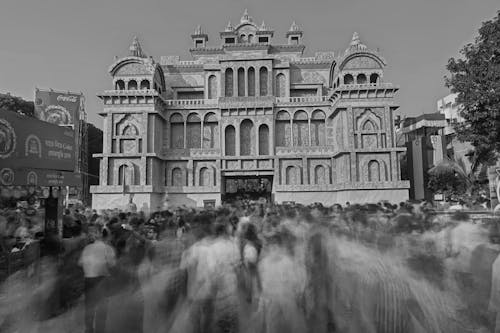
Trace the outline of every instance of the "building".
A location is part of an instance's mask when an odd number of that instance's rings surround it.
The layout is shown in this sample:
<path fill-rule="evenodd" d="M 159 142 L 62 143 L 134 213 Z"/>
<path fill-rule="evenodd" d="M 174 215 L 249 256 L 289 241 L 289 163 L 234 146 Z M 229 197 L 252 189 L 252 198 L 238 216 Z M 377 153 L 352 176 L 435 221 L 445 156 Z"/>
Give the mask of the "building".
<path fill-rule="evenodd" d="M 428 178 L 427 174 L 428 170 L 435 166 L 446 157 L 446 139 L 444 132 L 447 122 L 444 115 L 440 113 L 432 113 L 430 114 L 423 114 L 417 117 L 408 117 L 401 121 L 396 131 L 398 136 L 407 148 L 406 157 L 406 170 L 408 178 L 410 181 L 410 198 L 418 200 L 434 200 L 434 194 L 427 188 Z"/>
<path fill-rule="evenodd" d="M 100 114 L 104 119 L 104 152 L 97 155 L 101 160 L 101 184 L 92 188 L 94 207 L 99 208 L 124 205 L 131 200 L 140 208 L 155 209 L 167 206 L 186 205 L 190 206 L 217 205 L 223 201 L 242 197 L 263 198 L 277 202 L 291 201 L 305 203 L 321 202 L 325 204 L 386 200 L 397 202 L 408 198 L 409 183 L 400 179 L 399 156 L 406 148 L 396 147 L 392 116 L 398 106 L 392 101 L 398 87 L 384 80 L 385 60 L 376 52 L 363 45 L 356 32 L 346 50 L 337 54 L 330 52 L 316 52 L 314 56 L 304 56 L 303 33 L 294 21 L 287 33 L 285 43 L 274 43 L 274 31 L 264 23 L 257 25 L 246 11 L 237 25 L 228 24 L 220 34 L 221 42 L 216 46 L 208 46 L 208 36 L 199 26 L 191 36 L 193 44 L 190 50 L 193 60 L 185 61 L 176 56 L 162 56 L 159 63 L 145 55 L 136 38 L 130 49 L 130 56 L 118 60 L 109 68 L 114 88 L 101 94 L 104 106 Z"/>

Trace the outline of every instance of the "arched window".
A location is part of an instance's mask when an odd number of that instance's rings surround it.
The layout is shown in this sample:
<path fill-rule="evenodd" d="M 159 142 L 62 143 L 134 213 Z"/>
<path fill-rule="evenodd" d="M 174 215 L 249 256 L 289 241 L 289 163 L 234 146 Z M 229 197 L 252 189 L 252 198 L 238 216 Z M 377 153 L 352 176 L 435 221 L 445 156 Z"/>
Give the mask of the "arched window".
<path fill-rule="evenodd" d="M 225 74 L 225 96 L 228 97 L 232 97 L 233 95 L 233 71 L 231 68 L 227 68 Z"/>
<path fill-rule="evenodd" d="M 248 41 L 249 43 L 253 43 L 255 42 L 255 38 L 253 34 L 249 34 L 248 37 Z"/>
<path fill-rule="evenodd" d="M 379 75 L 375 73 L 374 73 L 370 75 L 370 83 L 378 83 L 379 79 Z"/>
<path fill-rule="evenodd" d="M 293 166 L 288 166 L 286 169 L 286 184 L 289 185 L 299 185 L 302 183 L 301 170 L 299 167 Z"/>
<path fill-rule="evenodd" d="M 124 164 L 125 165 L 120 165 L 118 171 L 118 185 L 130 185 L 129 173 L 129 168 L 128 166 Z"/>
<path fill-rule="evenodd" d="M 314 182 L 319 185 L 322 184 L 328 184 L 329 182 L 326 171 L 326 168 L 322 165 L 317 165 L 314 170 Z"/>
<path fill-rule="evenodd" d="M 241 156 L 245 156 L 252 155 L 253 149 L 254 145 L 255 147 L 255 142 L 252 140 L 254 136 L 252 132 L 253 132 L 253 123 L 250 119 L 246 119 L 241 122 L 240 127 L 240 154 Z"/>
<path fill-rule="evenodd" d="M 340 84 L 340 78 L 337 78 L 337 81 L 336 86 L 338 87 Z"/>
<path fill-rule="evenodd" d="M 214 112 L 210 112 L 205 115 L 203 126 L 203 148 L 214 148 L 217 146 L 218 130 L 218 121 L 216 116 Z"/>
<path fill-rule="evenodd" d="M 309 145 L 309 134 L 308 117 L 306 111 L 299 111 L 295 112 L 293 122 L 293 146 L 305 146 Z"/>
<path fill-rule="evenodd" d="M 118 90 L 125 90 L 125 84 L 123 80 L 117 80 L 115 84 L 115 89 Z"/>
<path fill-rule="evenodd" d="M 350 74 L 346 74 L 344 77 L 344 84 L 352 84 L 354 83 L 354 79 L 352 75 Z"/>
<path fill-rule="evenodd" d="M 238 79 L 237 77 L 238 83 L 238 96 L 245 96 L 245 72 L 244 68 L 239 68 L 237 73 L 238 75 Z"/>
<path fill-rule="evenodd" d="M 325 122 L 326 117 L 325 113 L 321 110 L 316 110 L 312 113 L 311 122 L 311 145 L 316 146 L 326 145 Z"/>
<path fill-rule="evenodd" d="M 247 74 L 248 76 L 248 96 L 255 96 L 255 69 L 252 67 L 251 66 L 248 70 Z"/>
<path fill-rule="evenodd" d="M 268 84 L 267 86 L 268 78 L 268 71 L 266 67 L 261 67 L 259 71 L 259 75 L 260 91 L 260 96 L 267 96 L 268 94 Z"/>
<path fill-rule="evenodd" d="M 276 146 L 287 147 L 291 146 L 291 131 L 290 114 L 286 111 L 282 110 L 277 113 L 276 118 Z"/>
<path fill-rule="evenodd" d="M 217 92 L 217 79 L 215 75 L 210 75 L 208 79 L 208 99 L 213 99 L 217 98 L 218 93 Z"/>
<path fill-rule="evenodd" d="M 365 74 L 361 73 L 362 74 L 358 74 L 357 77 L 356 82 L 357 80 L 357 84 L 366 84 L 367 82 L 367 78 Z"/>
<path fill-rule="evenodd" d="M 176 168 L 172 169 L 171 176 L 171 186 L 185 186 L 186 184 L 182 170 L 178 167 L 174 167 Z"/>
<path fill-rule="evenodd" d="M 182 117 L 179 113 L 174 113 L 170 118 L 170 147 L 174 149 L 177 149 L 184 148 L 184 121 Z"/>
<path fill-rule="evenodd" d="M 187 119 L 186 132 L 187 148 L 201 148 L 201 120 L 199 116 L 194 113 L 190 113 Z"/>
<path fill-rule="evenodd" d="M 285 97 L 286 95 L 286 86 L 285 75 L 281 73 L 276 76 L 276 87 L 275 92 L 277 97 Z"/>
<path fill-rule="evenodd" d="M 140 89 L 143 90 L 149 90 L 150 88 L 150 84 L 149 80 L 142 80 L 140 84 Z"/>
<path fill-rule="evenodd" d="M 134 80 L 130 80 L 128 83 L 128 90 L 137 90 L 137 81 Z"/>
<path fill-rule="evenodd" d="M 199 185 L 202 186 L 208 186 L 212 185 L 210 179 L 211 177 L 209 168 L 205 167 L 202 167 L 199 172 Z"/>
<path fill-rule="evenodd" d="M 259 155 L 269 155 L 269 129 L 267 125 L 263 124 L 259 127 Z"/>
<path fill-rule="evenodd" d="M 379 161 L 373 160 L 368 163 L 368 181 L 381 181 L 381 177 Z"/>
<path fill-rule="evenodd" d="M 362 128 L 363 131 L 369 131 L 371 132 L 376 131 L 376 126 L 371 119 L 367 119 L 363 125 Z"/>
<path fill-rule="evenodd" d="M 236 155 L 235 134 L 235 128 L 231 125 L 230 125 L 225 128 L 225 154 L 228 156 L 234 156 Z"/>

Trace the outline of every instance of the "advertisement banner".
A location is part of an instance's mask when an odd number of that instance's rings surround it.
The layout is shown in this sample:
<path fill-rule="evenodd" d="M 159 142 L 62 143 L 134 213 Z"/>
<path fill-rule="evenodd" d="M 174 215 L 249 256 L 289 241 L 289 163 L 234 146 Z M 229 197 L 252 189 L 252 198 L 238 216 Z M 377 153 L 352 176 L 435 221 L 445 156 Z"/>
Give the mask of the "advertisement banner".
<path fill-rule="evenodd" d="M 51 124 L 31 117 L 23 116 L 14 112 L 4 110 L 0 110 L 0 171 L 5 168 L 9 169 L 26 168 L 70 171 L 74 171 L 76 162 L 75 157 L 75 135 L 72 129 Z"/>
<path fill-rule="evenodd" d="M 7 167 L 3 168 L 0 168 L 0 186 L 69 186 L 82 187 L 82 179 L 81 174 L 77 173 L 53 170 L 39 169 L 14 169 Z"/>
<path fill-rule="evenodd" d="M 35 117 L 41 120 L 58 125 L 70 126 L 68 125 L 78 126 L 79 122 L 80 102 L 82 95 L 80 94 L 38 90 L 35 91 Z"/>

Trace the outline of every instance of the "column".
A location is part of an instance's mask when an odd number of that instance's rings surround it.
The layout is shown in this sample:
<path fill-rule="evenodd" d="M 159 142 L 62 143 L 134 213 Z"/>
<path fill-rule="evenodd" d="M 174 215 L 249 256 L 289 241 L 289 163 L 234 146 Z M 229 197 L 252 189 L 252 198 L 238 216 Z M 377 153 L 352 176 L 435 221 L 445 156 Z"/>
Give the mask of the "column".
<path fill-rule="evenodd" d="M 303 179 L 302 184 L 304 185 L 308 185 L 309 183 L 309 172 L 307 163 L 307 159 L 308 158 L 304 157 L 302 159 L 302 177 Z"/>
<path fill-rule="evenodd" d="M 240 129 L 241 121 L 237 121 L 239 122 L 235 125 L 235 154 L 236 156 L 240 156 Z"/>
<path fill-rule="evenodd" d="M 311 131 L 311 119 L 312 118 L 308 117 L 308 146 L 313 146 L 313 144 L 311 138 L 312 138 Z"/>
<path fill-rule="evenodd" d="M 187 131 L 187 124 L 185 120 L 184 123 L 184 133 L 183 137 L 184 141 L 183 146 L 185 150 L 187 147 L 187 137 L 186 139 Z"/>
<path fill-rule="evenodd" d="M 238 97 L 238 73 L 237 68 L 232 68 L 233 70 L 233 97 Z"/>
<path fill-rule="evenodd" d="M 200 148 L 203 149 L 204 147 L 203 148 L 204 130 L 204 117 L 201 117 L 201 119 L 200 140 L 201 141 Z"/>
<path fill-rule="evenodd" d="M 245 81 L 244 79 L 245 92 L 244 96 L 248 96 L 248 67 L 246 66 L 244 67 L 244 71 Z"/>
<path fill-rule="evenodd" d="M 274 96 L 274 87 L 272 83 L 273 83 L 273 70 L 271 66 L 271 68 L 267 67 L 268 71 L 268 86 L 267 93 L 268 91 L 268 96 Z"/>

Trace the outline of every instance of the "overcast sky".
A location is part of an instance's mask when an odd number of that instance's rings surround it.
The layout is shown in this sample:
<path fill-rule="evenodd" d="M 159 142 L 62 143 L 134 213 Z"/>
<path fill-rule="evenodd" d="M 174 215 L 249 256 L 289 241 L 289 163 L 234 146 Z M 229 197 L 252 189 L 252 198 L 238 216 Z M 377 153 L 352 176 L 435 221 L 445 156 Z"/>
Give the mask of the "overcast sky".
<path fill-rule="evenodd" d="M 160 55 L 179 55 L 184 59 L 191 59 L 187 51 L 191 45 L 190 34 L 199 23 L 209 35 L 209 45 L 220 45 L 219 32 L 223 30 L 229 20 L 237 24 L 245 8 L 259 25 L 263 20 L 275 30 L 274 43 L 285 42 L 284 35 L 294 19 L 303 30 L 307 55 L 322 50 L 343 51 L 348 45 L 355 30 L 359 33 L 362 42 L 372 49 L 378 48 L 388 63 L 384 79 L 401 86 L 397 100 L 400 105 L 399 112 L 404 115 L 415 115 L 436 111 L 436 100 L 450 92 L 444 86 L 445 66 L 449 57 L 456 57 L 463 45 L 472 41 L 483 21 L 491 19 L 500 8 L 499 0 L 199 0 L 1 0 L 0 15 L 0 92 L 7 92 L 33 101 L 34 87 L 83 92 L 86 97 L 86 108 L 91 122 L 101 127 L 101 118 L 95 114 L 102 106 L 96 94 L 113 86 L 107 69 L 116 56 L 125 56 L 134 34 L 139 37 L 144 51 L 159 61 Z"/>

